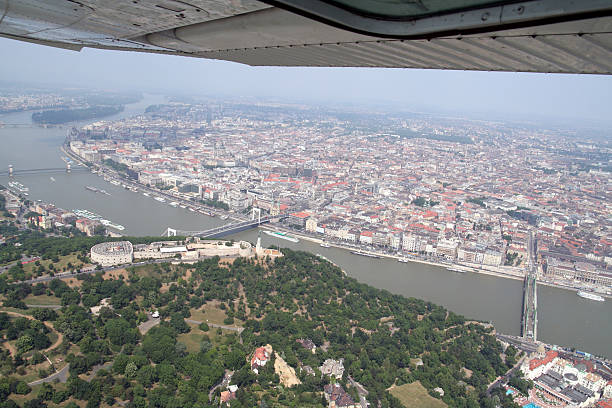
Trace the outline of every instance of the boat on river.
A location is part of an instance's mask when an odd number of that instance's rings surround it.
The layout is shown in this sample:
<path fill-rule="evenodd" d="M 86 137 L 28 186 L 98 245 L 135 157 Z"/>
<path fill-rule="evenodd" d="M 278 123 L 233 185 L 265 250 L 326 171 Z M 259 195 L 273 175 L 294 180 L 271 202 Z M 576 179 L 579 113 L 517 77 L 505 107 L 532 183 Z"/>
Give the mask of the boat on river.
<path fill-rule="evenodd" d="M 284 232 L 272 231 L 264 230 L 264 233 L 270 236 L 276 237 L 277 238 L 282 239 L 295 243 L 299 242 L 299 239 L 291 236 Z"/>
<path fill-rule="evenodd" d="M 368 257 L 372 258 L 376 258 L 378 259 L 382 258 L 381 256 L 363 251 L 359 250 L 355 250 L 357 251 L 351 251 L 352 254 Z"/>
<path fill-rule="evenodd" d="M 581 290 L 577 292 L 577 295 L 583 298 L 596 301 L 604 302 L 605 298 L 601 296 L 594 293 L 583 291 Z"/>

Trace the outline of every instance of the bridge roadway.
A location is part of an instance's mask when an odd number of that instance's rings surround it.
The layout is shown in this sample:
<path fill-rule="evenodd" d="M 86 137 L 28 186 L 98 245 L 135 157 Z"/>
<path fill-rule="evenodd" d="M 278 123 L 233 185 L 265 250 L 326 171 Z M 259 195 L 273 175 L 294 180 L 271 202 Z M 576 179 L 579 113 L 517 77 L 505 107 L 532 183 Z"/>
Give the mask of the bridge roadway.
<path fill-rule="evenodd" d="M 528 256 L 523 288 L 523 306 L 521 326 L 521 335 L 524 339 L 535 342 L 537 339 L 537 265 L 535 257 L 536 249 L 536 241 L 531 231 L 528 240 Z"/>
<path fill-rule="evenodd" d="M 13 169 L 12 175 L 18 175 L 39 174 L 50 173 L 71 172 L 82 172 L 89 171 L 89 169 L 82 167 L 74 167 L 69 170 L 65 167 L 60 167 L 56 168 L 51 168 L 29 169 Z M 9 175 L 9 171 L 0 171 L 0 176 L 5 176 Z"/>
<path fill-rule="evenodd" d="M 46 126 L 30 123 L 6 123 L 0 122 L 0 128 L 25 128 L 40 127 L 44 127 Z M 16 113 L 14 112 L 8 112 L 11 113 Z M 3 113 L 1 114 L 5 114 L 7 113 Z"/>
<path fill-rule="evenodd" d="M 263 217 L 258 219 L 248 220 L 230 224 L 226 224 L 222 226 L 213 228 L 205 231 L 186 231 L 169 228 L 162 234 L 169 237 L 178 235 L 183 236 L 196 236 L 202 238 L 220 238 L 224 236 L 254 228 L 264 223 L 268 223 L 274 219 L 282 219 L 287 217 L 287 215 L 281 215 L 277 216 L 271 216 Z"/>

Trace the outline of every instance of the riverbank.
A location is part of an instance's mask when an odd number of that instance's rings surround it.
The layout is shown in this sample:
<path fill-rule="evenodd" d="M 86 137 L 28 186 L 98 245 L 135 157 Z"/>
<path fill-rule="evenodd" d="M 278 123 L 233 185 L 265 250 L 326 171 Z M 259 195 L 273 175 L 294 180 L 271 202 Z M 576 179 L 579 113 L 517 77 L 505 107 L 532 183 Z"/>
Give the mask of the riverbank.
<path fill-rule="evenodd" d="M 444 268 L 454 268 L 469 272 L 503 278 L 521 281 L 524 279 L 524 276 L 516 275 L 484 268 L 454 263 L 445 263 L 415 258 L 407 258 L 408 262 L 422 264 Z M 259 228 L 276 231 L 280 230 L 288 233 L 297 238 L 318 244 L 325 242 L 335 248 L 351 252 L 356 250 L 357 248 L 348 245 L 344 245 L 327 241 L 326 240 L 299 233 L 291 229 L 282 227 L 266 225 L 261 225 Z M 363 252 L 383 258 L 393 259 L 398 261 L 404 256 L 391 254 L 377 251 L 369 250 Z M 576 292 L 580 289 L 544 281 L 538 280 L 537 284 L 566 290 L 572 292 Z M 612 295 L 597 292 L 597 294 L 605 298 L 612 299 Z"/>
<path fill-rule="evenodd" d="M 448 269 L 450 267 L 455 268 L 469 272 L 477 273 L 517 280 L 522 280 L 524 277 L 483 269 L 479 269 L 455 263 L 445 263 L 415 258 L 408 258 L 408 262 L 424 264 Z M 267 225 L 262 225 L 260 228 L 271 230 L 282 230 L 298 238 L 319 244 L 326 242 L 332 247 L 348 251 L 350 252 L 358 250 L 357 248 L 346 245 L 325 241 L 321 239 L 298 233 L 297 232 L 287 228 L 272 227 Z M 400 255 L 395 255 L 371 250 L 367 250 L 362 252 L 384 258 L 393 259 L 399 262 L 399 259 L 404 258 Z"/>
<path fill-rule="evenodd" d="M 454 268 L 467 272 L 503 278 L 518 281 L 522 281 L 524 277 L 519 269 L 515 274 L 506 272 L 497 267 L 480 265 L 474 265 L 436 261 L 411 257 L 406 260 L 411 263 L 428 265 L 447 269 Z M 132 180 L 127 180 L 116 173 L 112 174 L 105 173 L 105 176 L 116 178 L 117 181 L 128 184 L 164 197 L 168 199 L 173 199 L 193 207 L 202 209 L 203 208 L 210 212 L 211 216 L 226 216 L 235 221 L 243 221 L 244 219 L 233 213 L 211 209 L 204 205 L 151 188 Z M 283 226 L 277 225 L 264 224 L 259 227 L 271 231 L 282 231 L 298 238 L 318 244 L 324 243 L 324 239 L 308 235 Z M 364 252 L 378 257 L 398 260 L 404 256 L 395 254 L 390 254 L 370 249 L 366 250 L 336 242 L 326 242 L 332 247 L 350 252 L 360 250 Z M 575 292 L 581 289 L 564 285 L 543 281 L 538 281 L 538 284 L 557 288 L 572 292 Z M 60 148 L 65 154 L 82 164 L 85 165 L 85 160 L 63 146 Z M 597 293 L 606 298 L 612 298 L 612 296 L 607 294 Z M 107 168 L 101 165 L 100 169 Z"/>

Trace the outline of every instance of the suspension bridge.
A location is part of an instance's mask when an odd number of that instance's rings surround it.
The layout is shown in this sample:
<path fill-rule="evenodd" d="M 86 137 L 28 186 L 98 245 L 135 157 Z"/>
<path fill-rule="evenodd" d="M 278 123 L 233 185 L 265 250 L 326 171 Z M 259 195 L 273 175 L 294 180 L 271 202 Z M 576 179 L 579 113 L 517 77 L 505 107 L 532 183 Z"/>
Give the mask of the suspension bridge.
<path fill-rule="evenodd" d="M 72 162 L 68 160 L 63 160 L 67 163 L 65 167 L 32 168 L 28 169 L 15 168 L 11 165 L 9 165 L 8 169 L 4 171 L 0 171 L 0 176 L 7 176 L 11 177 L 19 175 L 43 174 L 48 173 L 59 173 L 86 172 L 90 170 L 86 167 L 76 166 L 78 167 L 72 167 Z"/>
<path fill-rule="evenodd" d="M 273 220 L 281 220 L 287 218 L 288 214 L 282 214 L 274 216 L 261 216 L 261 209 L 256 207 L 252 209 L 250 219 L 227 224 L 204 231 L 187 231 L 168 227 L 161 235 L 166 237 L 177 236 L 193 236 L 203 238 L 218 238 L 235 233 L 258 227 L 260 225 L 271 222 Z"/>
<path fill-rule="evenodd" d="M 218 238 L 250 229 L 255 228 L 263 224 L 271 222 L 272 220 L 283 219 L 287 217 L 287 215 L 280 215 L 276 216 L 267 216 L 228 224 L 203 231 L 187 231 L 168 227 L 162 234 L 162 236 L 170 237 L 173 236 L 193 236 L 203 238 Z"/>

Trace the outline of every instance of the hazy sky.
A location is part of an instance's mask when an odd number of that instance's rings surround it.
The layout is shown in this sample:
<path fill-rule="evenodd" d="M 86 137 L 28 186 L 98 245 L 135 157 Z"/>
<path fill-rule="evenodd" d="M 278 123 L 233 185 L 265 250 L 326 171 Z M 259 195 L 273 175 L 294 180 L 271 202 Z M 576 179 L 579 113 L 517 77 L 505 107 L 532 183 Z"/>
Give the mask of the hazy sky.
<path fill-rule="evenodd" d="M 260 96 L 327 101 L 352 102 L 359 105 L 374 102 L 387 102 L 419 111 L 476 112 L 485 118 L 487 114 L 529 117 L 556 117 L 566 122 L 592 120 L 612 122 L 612 76 L 502 73 L 400 69 L 346 68 L 298 68 L 252 67 L 229 62 L 124 52 L 86 49 L 76 52 L 41 46 L 0 38 L 0 53 L 3 57 L 0 66 L 0 78 L 5 81 L 87 85 L 98 88 L 126 88 L 144 90 L 173 90 L 212 95 Z"/>

